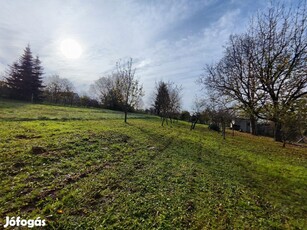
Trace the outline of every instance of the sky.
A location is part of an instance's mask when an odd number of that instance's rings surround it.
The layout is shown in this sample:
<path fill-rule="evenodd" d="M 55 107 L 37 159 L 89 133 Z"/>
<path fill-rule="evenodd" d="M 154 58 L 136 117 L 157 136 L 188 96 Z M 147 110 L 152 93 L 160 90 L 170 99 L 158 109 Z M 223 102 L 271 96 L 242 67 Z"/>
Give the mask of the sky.
<path fill-rule="evenodd" d="M 251 17 L 255 15 L 258 10 L 262 10 L 268 6 L 268 1 L 262 0 L 157 0 L 47 0 L 0 0 L 0 76 L 4 74 L 9 65 L 16 61 L 23 52 L 24 48 L 29 44 L 34 55 L 39 55 L 46 77 L 57 74 L 62 78 L 67 78 L 73 83 L 78 93 L 91 93 L 88 88 L 96 80 L 112 72 L 117 61 L 132 57 L 136 71 L 136 76 L 143 85 L 145 95 L 143 99 L 145 107 L 150 106 L 155 84 L 160 80 L 173 82 L 183 88 L 182 93 L 183 109 L 192 110 L 195 97 L 203 97 L 201 87 L 197 82 L 206 64 L 212 64 L 222 57 L 223 50 L 230 35 L 245 32 L 247 28 Z M 80 57 L 68 58 L 63 49 L 63 42 L 68 39 L 72 40 L 79 45 L 82 51 Z"/>

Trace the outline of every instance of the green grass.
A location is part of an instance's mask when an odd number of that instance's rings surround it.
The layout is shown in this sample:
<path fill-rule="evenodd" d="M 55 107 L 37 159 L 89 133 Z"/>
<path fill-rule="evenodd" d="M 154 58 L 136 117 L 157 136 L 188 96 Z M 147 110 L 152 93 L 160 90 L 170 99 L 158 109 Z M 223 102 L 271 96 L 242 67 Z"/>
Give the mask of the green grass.
<path fill-rule="evenodd" d="M 4 223 L 5 216 L 20 216 L 25 219 L 39 216 L 47 220 L 48 228 L 61 229 L 233 229 L 306 229 L 307 203 L 307 158 L 306 149 L 292 146 L 281 148 L 282 144 L 265 137 L 253 137 L 248 134 L 236 132 L 234 138 L 229 134 L 224 142 L 219 133 L 209 131 L 206 126 L 197 125 L 195 131 L 190 131 L 188 123 L 181 122 L 162 128 L 159 119 L 151 116 L 133 114 L 129 116 L 128 124 L 124 124 L 122 113 L 113 111 L 30 104 L 1 101 L 0 106 L 0 222 Z"/>

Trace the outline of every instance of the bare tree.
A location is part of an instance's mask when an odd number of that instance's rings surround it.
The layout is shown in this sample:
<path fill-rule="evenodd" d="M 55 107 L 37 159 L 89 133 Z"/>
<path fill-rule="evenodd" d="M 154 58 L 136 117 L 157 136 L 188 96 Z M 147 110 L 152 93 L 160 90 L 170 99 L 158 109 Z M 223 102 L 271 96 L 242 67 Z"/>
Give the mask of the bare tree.
<path fill-rule="evenodd" d="M 190 118 L 191 125 L 190 130 L 194 130 L 197 123 L 200 119 L 201 113 L 205 105 L 205 100 L 200 99 L 197 97 L 196 97 L 193 104 L 193 113 L 191 117 Z"/>
<path fill-rule="evenodd" d="M 252 25 L 251 30 L 254 35 L 256 43 L 256 50 L 254 71 L 261 84 L 262 89 L 265 93 L 266 97 L 262 99 L 263 103 L 262 116 L 267 119 L 272 120 L 275 124 L 275 132 L 274 136 L 276 141 L 282 141 L 282 124 L 281 117 L 295 102 L 307 94 L 307 33 L 307 22 L 306 1 L 303 1 L 296 10 L 288 10 L 282 5 L 272 6 L 265 12 L 259 14 L 254 25 Z"/>
<path fill-rule="evenodd" d="M 181 101 L 182 95 L 181 96 L 182 88 L 183 87 L 175 85 L 173 82 L 169 82 L 167 85 L 167 87 L 169 95 L 170 102 L 169 103 L 168 115 L 172 124 L 174 118 L 178 120 L 178 118 L 180 114 L 182 103 Z"/>
<path fill-rule="evenodd" d="M 144 94 L 142 87 L 138 81 L 135 76 L 135 69 L 132 68 L 133 62 L 131 57 L 127 62 L 118 61 L 116 64 L 116 71 L 109 75 L 100 78 L 91 85 L 91 90 L 101 102 L 105 108 L 119 110 L 124 111 L 125 114 L 124 121 L 127 122 L 127 115 L 128 111 L 132 111 L 138 108 L 142 103 L 141 99 Z"/>
<path fill-rule="evenodd" d="M 243 35 L 232 36 L 226 48 L 224 57 L 215 65 L 207 66 L 205 75 L 199 80 L 209 88 L 221 95 L 225 95 L 238 102 L 239 108 L 243 109 L 250 116 L 253 135 L 255 132 L 255 122 L 256 118 L 260 118 L 270 120 L 275 123 L 275 132 L 274 136 L 276 141 L 282 141 L 282 114 L 286 112 L 295 102 L 307 94 L 306 62 L 307 58 L 306 13 L 306 0 L 295 10 L 289 10 L 281 5 L 271 6 L 265 12 L 259 13 L 256 19 L 251 25 L 248 32 Z"/>
<path fill-rule="evenodd" d="M 111 75 L 108 76 L 99 78 L 99 79 L 94 82 L 95 83 L 90 86 L 90 89 L 95 96 L 103 103 L 105 100 L 105 99 L 109 93 L 110 89 L 112 89 L 114 86 L 114 82 Z"/>
<path fill-rule="evenodd" d="M 72 104 L 72 102 L 74 95 L 74 87 L 73 85 L 68 79 L 64 78 L 60 78 L 59 75 L 53 75 L 48 77 L 44 80 L 44 84 L 46 85 L 44 92 L 45 99 L 50 102 L 55 103 L 61 103 L 68 104 L 66 103 Z"/>
<path fill-rule="evenodd" d="M 200 78 L 200 82 L 206 85 L 208 90 L 212 90 L 218 93 L 218 96 L 225 95 L 239 103 L 239 108 L 245 111 L 248 115 L 251 122 L 251 133 L 256 135 L 256 119 L 261 107 L 259 102 L 263 95 L 260 91 L 260 85 L 259 81 L 255 75 L 253 70 L 255 49 L 255 43 L 252 37 L 248 35 L 237 35 L 230 37 L 228 45 L 226 48 L 224 57 L 215 65 L 207 65 L 205 74 Z"/>
<path fill-rule="evenodd" d="M 137 106 L 140 102 L 141 98 L 144 94 L 142 85 L 140 85 L 139 81 L 136 79 L 135 74 L 136 69 L 134 68 L 133 67 L 133 61 L 131 57 L 129 60 L 124 63 L 120 61 L 118 61 L 116 65 L 120 88 L 119 88 L 122 96 L 123 98 L 123 107 L 125 115 L 124 120 L 126 124 L 127 120 L 127 115 L 129 108 L 133 108 Z"/>
<path fill-rule="evenodd" d="M 282 135 L 283 147 L 285 147 L 287 141 L 298 141 L 302 139 L 304 139 L 304 134 L 306 134 L 307 128 L 307 106 L 306 108 L 307 101 L 307 97 L 306 95 L 302 98 L 301 98 L 294 103 L 280 116 L 280 120 L 282 125 L 281 132 L 282 130 Z"/>
<path fill-rule="evenodd" d="M 229 100 L 229 97 L 225 96 L 218 96 L 214 94 L 211 94 L 204 106 L 206 109 L 207 113 L 209 113 L 211 121 L 211 124 L 216 124 L 221 128 L 222 132 L 223 139 L 226 139 L 226 128 L 228 124 L 230 124 L 231 121 L 234 116 L 234 112 L 232 100 Z"/>
<path fill-rule="evenodd" d="M 123 110 L 123 104 L 124 102 L 121 85 L 122 86 L 120 78 L 118 74 L 114 73 L 107 76 L 103 77 L 102 77 L 95 81 L 93 85 L 91 85 L 91 90 L 96 96 L 100 101 L 105 108 L 117 110 Z"/>

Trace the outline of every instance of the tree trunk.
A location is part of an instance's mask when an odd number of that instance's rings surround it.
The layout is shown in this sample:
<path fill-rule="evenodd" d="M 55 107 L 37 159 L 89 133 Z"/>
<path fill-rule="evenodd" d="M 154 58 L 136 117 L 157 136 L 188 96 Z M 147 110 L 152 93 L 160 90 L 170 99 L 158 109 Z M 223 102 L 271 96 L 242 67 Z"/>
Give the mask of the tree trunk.
<path fill-rule="evenodd" d="M 279 122 L 275 122 L 274 135 L 275 142 L 276 141 L 282 142 L 282 136 L 281 123 Z"/>
<path fill-rule="evenodd" d="M 125 109 L 124 113 L 125 111 L 125 115 L 124 120 L 126 124 L 127 122 L 127 110 Z"/>
<path fill-rule="evenodd" d="M 285 148 L 286 144 L 286 139 L 283 139 L 283 148 Z"/>
<path fill-rule="evenodd" d="M 197 122 L 193 121 L 195 122 L 191 122 L 191 126 L 190 130 L 194 130 Z"/>
<path fill-rule="evenodd" d="M 222 122 L 222 134 L 224 141 L 226 138 L 226 131 L 225 128 L 226 130 L 226 126 L 225 122 Z"/>
<path fill-rule="evenodd" d="M 250 133 L 253 135 L 257 135 L 257 124 L 255 116 L 251 115 L 250 118 L 250 125 L 251 123 L 250 127 L 251 129 L 250 128 Z"/>

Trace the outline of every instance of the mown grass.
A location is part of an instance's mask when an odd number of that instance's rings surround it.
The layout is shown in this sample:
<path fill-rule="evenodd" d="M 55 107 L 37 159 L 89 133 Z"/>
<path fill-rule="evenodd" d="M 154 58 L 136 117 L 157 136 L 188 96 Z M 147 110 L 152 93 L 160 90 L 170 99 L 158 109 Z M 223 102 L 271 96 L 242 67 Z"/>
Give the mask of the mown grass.
<path fill-rule="evenodd" d="M 253 137 L 248 134 L 236 133 L 234 137 L 228 135 L 226 141 L 222 140 L 220 134 L 209 131 L 206 126 L 198 125 L 194 131 L 189 131 L 189 124 L 181 122 L 162 128 L 158 118 L 142 115 L 133 115 L 128 124 L 124 124 L 122 113 L 111 111 L 7 102 L 0 102 L 0 176 L 1 180 L 0 199 L 0 222 L 4 223 L 5 216 L 20 216 L 24 218 L 33 218 L 39 216 L 48 220 L 48 228 L 59 229 L 251 229 L 304 229 L 307 225 L 307 191 L 306 149 L 290 146 L 283 148 L 272 140 L 264 137 Z"/>

